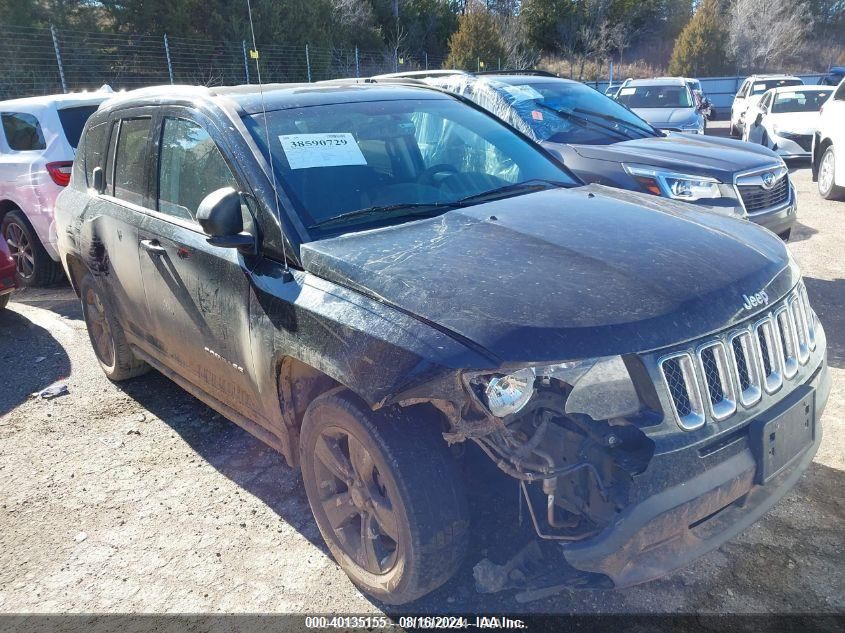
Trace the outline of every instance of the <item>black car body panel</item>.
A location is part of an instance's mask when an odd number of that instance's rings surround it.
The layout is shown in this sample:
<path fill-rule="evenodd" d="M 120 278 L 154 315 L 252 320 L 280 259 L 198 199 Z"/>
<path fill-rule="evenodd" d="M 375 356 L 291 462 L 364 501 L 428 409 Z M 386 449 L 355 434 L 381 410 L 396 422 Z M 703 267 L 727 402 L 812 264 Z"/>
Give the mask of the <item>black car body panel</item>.
<path fill-rule="evenodd" d="M 648 209 L 648 196 L 594 186 L 567 191 L 555 190 L 475 206 L 431 219 L 304 244 L 302 261 L 307 271 L 359 291 L 438 324 L 478 344 L 503 363 L 552 361 L 656 349 L 722 328 L 741 316 L 737 299 L 749 288 L 765 288 L 774 298 L 784 295 L 799 279 L 779 241 L 756 227 L 659 199 Z M 465 293 L 472 287 L 472 300 L 455 305 L 455 298 Z"/>
<path fill-rule="evenodd" d="M 242 119 L 261 107 L 254 87 L 216 90 L 171 88 L 130 93 L 109 102 L 89 120 L 70 184 L 56 210 L 62 263 L 76 289 L 88 273 L 104 291 L 134 353 L 282 453 L 293 467 L 299 463 L 299 430 L 307 406 L 318 395 L 343 387 L 373 410 L 418 412 L 412 423 L 438 423 L 447 442 L 474 441 L 505 472 L 519 480 L 538 534 L 567 543 L 562 552 L 575 567 L 604 574 L 620 586 L 654 577 L 723 542 L 787 492 L 816 450 L 821 433 L 810 443 L 785 446 L 796 455 L 776 481 L 757 481 L 761 419 L 813 396 L 812 422 L 815 429 L 829 391 L 824 334 L 807 302 L 799 272 L 782 241 L 755 224 L 656 196 L 597 185 L 567 189 L 547 182 L 544 190 L 445 210 L 432 217 L 336 230 L 336 235 L 314 240 L 282 185 L 276 199 L 269 162 Z M 193 122 L 208 133 L 240 190 L 247 222 L 238 237 L 252 237 L 251 248 L 223 248 L 194 223 L 163 214 L 156 204 L 161 195 L 159 163 L 167 117 Z M 718 391 L 703 384 L 708 348 L 737 356 L 734 335 L 751 340 L 743 361 L 756 368 L 764 345 L 752 341 L 763 331 L 770 363 L 784 363 L 781 380 L 750 400 L 717 417 Z M 93 169 L 109 170 L 116 153 L 108 132 L 94 152 L 84 146 L 91 128 L 104 124 L 115 131 L 137 116 L 151 116 L 148 136 L 136 154 L 138 200 L 133 204 L 114 195 L 115 189 L 93 190 Z M 437 91 L 407 86 L 268 86 L 265 106 L 276 110 L 325 104 L 404 99 L 416 102 L 453 99 Z M 484 398 L 491 382 L 523 369 L 532 373 L 530 400 L 516 413 L 496 416 Z M 687 503 L 695 503 L 696 529 L 712 514 L 724 517 L 707 538 L 690 541 Z M 519 136 L 519 140 L 565 180 L 569 173 Z M 653 534 L 681 535 L 679 547 L 655 547 Z M 667 375 L 666 362 L 689 361 L 683 377 Z M 630 387 L 635 403 L 603 406 Z M 725 390 L 732 389 L 725 358 L 717 372 Z M 781 318 L 797 329 L 784 329 L 783 348 L 774 337 Z M 700 423 L 683 425 L 689 407 Z M 745 514 L 731 522 L 723 519 L 740 510 Z M 684 148 L 703 142 L 684 138 Z M 567 406 L 581 394 L 577 411 Z"/>

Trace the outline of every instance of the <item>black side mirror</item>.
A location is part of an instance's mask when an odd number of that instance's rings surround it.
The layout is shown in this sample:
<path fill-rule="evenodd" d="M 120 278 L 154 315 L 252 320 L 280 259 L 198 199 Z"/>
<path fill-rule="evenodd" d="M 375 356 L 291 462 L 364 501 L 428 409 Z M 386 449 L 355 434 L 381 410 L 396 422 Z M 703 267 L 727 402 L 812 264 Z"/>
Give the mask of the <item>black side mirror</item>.
<path fill-rule="evenodd" d="M 103 168 L 98 166 L 92 170 L 92 183 L 95 190 L 100 194 L 104 193 L 105 189 L 105 176 Z"/>
<path fill-rule="evenodd" d="M 205 197 L 200 204 L 197 211 L 196 218 L 205 233 L 209 236 L 207 240 L 210 245 L 227 248 L 235 248 L 251 254 L 255 254 L 255 237 L 243 230 L 242 202 L 240 193 L 229 187 L 216 190 Z"/>

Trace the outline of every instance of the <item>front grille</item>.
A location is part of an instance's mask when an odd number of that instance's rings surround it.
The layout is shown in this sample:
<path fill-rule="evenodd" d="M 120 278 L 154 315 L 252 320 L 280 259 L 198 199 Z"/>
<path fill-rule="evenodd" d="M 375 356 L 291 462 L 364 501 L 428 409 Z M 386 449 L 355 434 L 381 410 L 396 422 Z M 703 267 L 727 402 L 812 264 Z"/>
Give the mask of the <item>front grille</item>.
<path fill-rule="evenodd" d="M 801 134 L 781 133 L 782 137 L 796 143 L 805 151 L 811 151 L 812 149 L 813 134 Z"/>
<path fill-rule="evenodd" d="M 660 359 L 659 365 L 671 398 L 676 419 L 681 428 L 692 430 L 703 425 L 708 415 L 717 421 L 725 419 L 734 413 L 739 405 L 749 409 L 761 400 L 763 392 L 773 394 L 782 388 L 784 381 L 796 376 L 800 367 L 809 363 L 811 350 L 816 346 L 816 320 L 807 300 L 803 284 L 777 304 L 769 314 L 697 345 L 695 355 L 683 350 Z"/>
<path fill-rule="evenodd" d="M 775 183 L 771 189 L 767 189 L 760 185 L 739 185 L 737 186 L 747 213 L 751 214 L 784 204 L 789 199 L 789 183 L 788 176 L 784 175 Z"/>

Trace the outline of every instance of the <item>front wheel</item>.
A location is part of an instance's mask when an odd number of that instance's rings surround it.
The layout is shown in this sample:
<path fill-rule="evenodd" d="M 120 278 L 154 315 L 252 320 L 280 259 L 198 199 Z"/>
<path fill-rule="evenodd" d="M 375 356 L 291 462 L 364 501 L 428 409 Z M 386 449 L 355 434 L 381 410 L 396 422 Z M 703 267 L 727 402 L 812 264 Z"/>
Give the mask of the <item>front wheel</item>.
<path fill-rule="evenodd" d="M 7 293 L 7 294 L 0 296 L 0 310 L 5 309 L 7 306 L 9 302 L 11 297 L 11 293 Z"/>
<path fill-rule="evenodd" d="M 818 190 L 820 195 L 827 200 L 835 200 L 841 198 L 845 193 L 845 188 L 835 185 L 835 160 L 834 147 L 828 147 L 823 155 L 819 165 L 818 180 Z"/>
<path fill-rule="evenodd" d="M 150 370 L 150 366 L 136 357 L 126 340 L 124 332 L 115 316 L 110 303 L 91 274 L 87 272 L 80 283 L 80 287 L 83 315 L 95 355 L 103 371 L 110 380 L 117 382 L 141 375 Z"/>
<path fill-rule="evenodd" d="M 300 445 L 302 471 L 306 492 L 319 529 L 338 564 L 361 590 L 385 603 L 402 604 L 419 598 L 446 582 L 460 566 L 466 546 L 469 520 L 461 474 L 440 432 L 436 419 L 416 419 L 397 409 L 375 413 L 346 389 L 338 388 L 316 398 L 308 407 L 302 425 Z"/>

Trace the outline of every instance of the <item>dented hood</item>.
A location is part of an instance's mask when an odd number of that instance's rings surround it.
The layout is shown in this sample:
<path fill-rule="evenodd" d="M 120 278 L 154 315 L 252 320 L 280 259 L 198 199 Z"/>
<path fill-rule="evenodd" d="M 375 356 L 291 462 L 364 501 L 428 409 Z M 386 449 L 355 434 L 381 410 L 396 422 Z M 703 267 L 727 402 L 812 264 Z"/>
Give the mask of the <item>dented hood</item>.
<path fill-rule="evenodd" d="M 303 244 L 302 260 L 307 271 L 380 300 L 483 348 L 494 362 L 537 362 L 645 351 L 700 337 L 752 316 L 743 306 L 743 297 L 765 289 L 773 302 L 799 281 L 798 272 L 780 239 L 751 223 L 713 214 L 688 205 L 631 192 L 592 185 L 569 190 L 550 190 L 451 211 L 439 217 Z"/>

